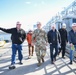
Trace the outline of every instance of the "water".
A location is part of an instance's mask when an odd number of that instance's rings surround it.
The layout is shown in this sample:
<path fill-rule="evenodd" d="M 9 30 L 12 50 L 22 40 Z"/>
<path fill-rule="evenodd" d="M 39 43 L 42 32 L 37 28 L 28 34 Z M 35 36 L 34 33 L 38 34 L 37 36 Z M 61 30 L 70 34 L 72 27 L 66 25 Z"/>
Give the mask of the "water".
<path fill-rule="evenodd" d="M 9 40 L 10 42 L 11 38 L 11 34 L 0 34 L 0 39 L 5 40 Z"/>

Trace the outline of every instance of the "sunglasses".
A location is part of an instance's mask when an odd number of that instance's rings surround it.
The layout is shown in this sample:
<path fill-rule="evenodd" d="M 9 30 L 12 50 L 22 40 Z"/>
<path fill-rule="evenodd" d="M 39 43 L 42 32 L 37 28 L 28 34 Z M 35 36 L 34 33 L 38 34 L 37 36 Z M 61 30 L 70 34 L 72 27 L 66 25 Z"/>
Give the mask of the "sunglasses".
<path fill-rule="evenodd" d="M 22 24 L 18 24 L 16 25 L 20 25 Z"/>

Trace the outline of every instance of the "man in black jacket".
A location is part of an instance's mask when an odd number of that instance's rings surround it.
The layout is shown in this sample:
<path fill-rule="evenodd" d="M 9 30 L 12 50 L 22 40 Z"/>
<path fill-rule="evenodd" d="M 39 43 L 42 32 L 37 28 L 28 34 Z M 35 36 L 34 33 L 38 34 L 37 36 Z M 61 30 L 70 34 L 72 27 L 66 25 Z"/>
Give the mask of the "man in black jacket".
<path fill-rule="evenodd" d="M 11 66 L 8 68 L 12 68 L 16 66 L 14 66 L 15 62 L 15 60 L 17 49 L 18 51 L 18 58 L 20 62 L 19 63 L 19 64 L 23 64 L 22 61 L 23 56 L 22 53 L 22 46 L 21 45 L 24 41 L 26 37 L 26 34 L 24 30 L 20 28 L 22 27 L 21 26 L 20 22 L 17 22 L 16 24 L 16 28 L 6 29 L 0 27 L 0 30 L 4 31 L 4 32 L 12 34 L 11 36 L 12 44 L 12 53 Z"/>
<path fill-rule="evenodd" d="M 56 30 L 55 25 L 54 23 L 52 26 L 52 29 L 49 31 L 47 37 L 48 35 L 48 41 L 50 45 L 50 53 L 51 63 L 54 64 L 54 59 L 56 62 L 56 57 L 58 53 L 58 41 L 60 44 L 60 36 L 58 31 Z M 54 47 L 55 49 L 55 54 L 54 51 Z"/>
<path fill-rule="evenodd" d="M 67 34 L 66 25 L 64 22 L 62 25 L 62 28 L 60 29 L 59 30 L 61 38 L 61 49 L 60 47 L 58 55 L 61 51 L 62 49 L 62 58 L 66 58 L 63 56 L 65 55 L 66 43 L 67 42 L 68 42 Z"/>
<path fill-rule="evenodd" d="M 68 64 L 72 64 L 74 56 L 74 52 L 76 51 L 76 23 L 73 23 L 72 26 L 72 28 L 69 32 L 69 37 L 68 38 L 71 49 L 70 47 L 70 63 Z"/>

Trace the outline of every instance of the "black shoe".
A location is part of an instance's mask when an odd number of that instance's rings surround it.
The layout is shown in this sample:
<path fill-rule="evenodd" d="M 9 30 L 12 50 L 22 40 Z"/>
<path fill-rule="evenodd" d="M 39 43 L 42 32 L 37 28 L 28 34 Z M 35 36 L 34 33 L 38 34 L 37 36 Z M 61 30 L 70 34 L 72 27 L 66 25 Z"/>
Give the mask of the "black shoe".
<path fill-rule="evenodd" d="M 69 64 L 73 64 L 71 60 Z"/>
<path fill-rule="evenodd" d="M 19 64 L 22 65 L 23 64 L 20 60 Z"/>
<path fill-rule="evenodd" d="M 16 68 L 15 65 L 11 65 L 10 64 L 9 69 L 15 69 Z"/>
<path fill-rule="evenodd" d="M 61 58 L 65 59 L 65 57 L 63 57 Z"/>
<path fill-rule="evenodd" d="M 54 64 L 53 60 L 52 62 L 51 60 L 51 64 Z"/>

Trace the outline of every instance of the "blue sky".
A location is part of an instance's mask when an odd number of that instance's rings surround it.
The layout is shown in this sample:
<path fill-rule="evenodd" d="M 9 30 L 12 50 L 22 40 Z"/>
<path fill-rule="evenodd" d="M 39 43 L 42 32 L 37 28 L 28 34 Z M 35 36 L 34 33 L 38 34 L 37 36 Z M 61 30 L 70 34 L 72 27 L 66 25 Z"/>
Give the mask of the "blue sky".
<path fill-rule="evenodd" d="M 22 24 L 22 28 L 26 30 L 27 31 L 28 29 L 32 29 L 33 25 L 36 24 L 37 21 L 39 21 L 43 24 L 41 25 L 45 25 L 51 18 L 53 16 L 59 11 L 63 9 L 65 7 L 66 7 L 74 1 L 75 0 L 0 0 L 0 27 L 8 28 L 15 27 L 17 21 L 20 21 Z"/>

